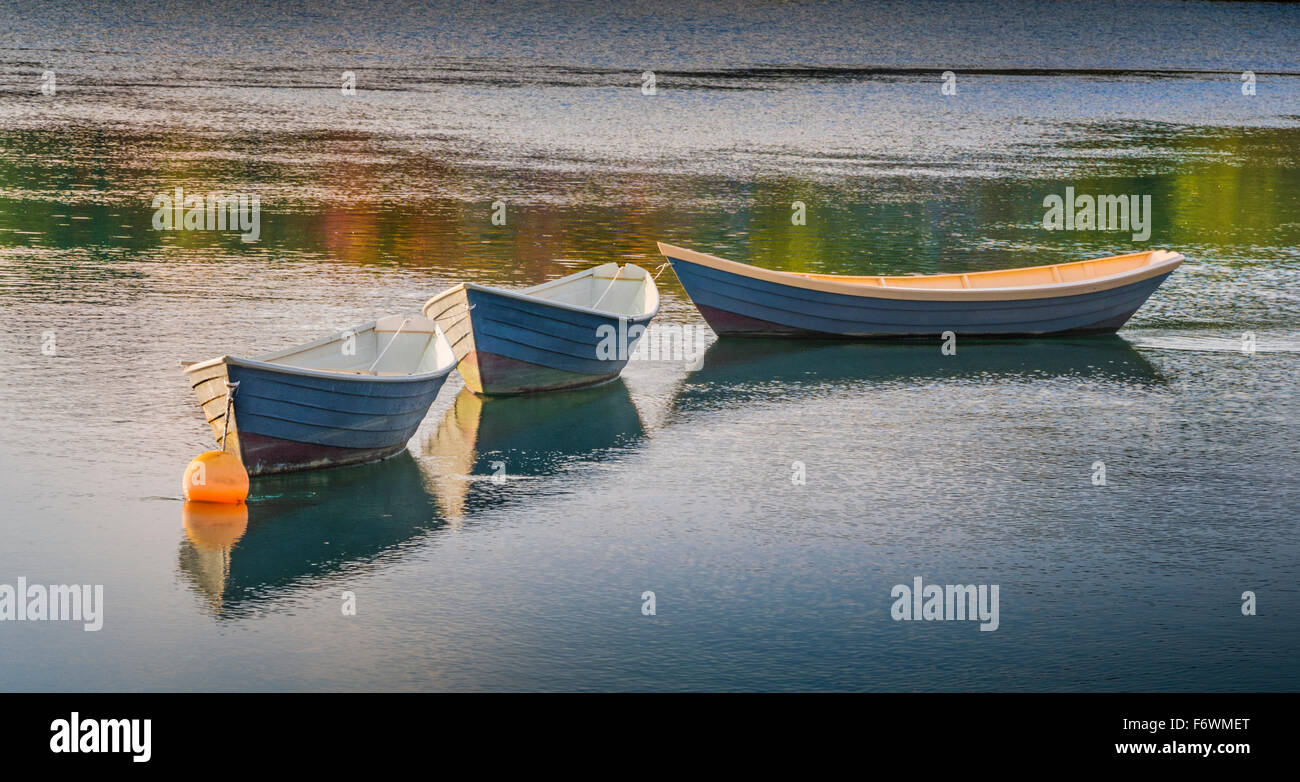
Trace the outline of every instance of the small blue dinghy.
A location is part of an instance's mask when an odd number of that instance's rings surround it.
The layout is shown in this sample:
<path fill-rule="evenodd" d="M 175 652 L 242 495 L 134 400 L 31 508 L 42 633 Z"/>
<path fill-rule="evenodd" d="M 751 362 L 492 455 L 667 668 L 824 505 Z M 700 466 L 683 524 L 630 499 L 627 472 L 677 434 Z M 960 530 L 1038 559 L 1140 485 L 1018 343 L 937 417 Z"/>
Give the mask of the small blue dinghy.
<path fill-rule="evenodd" d="M 883 338 L 935 337 L 948 330 L 962 336 L 998 337 L 1113 333 L 1124 324 L 1185 258 L 1179 253 L 1157 250 L 1060 264 L 980 272 L 915 276 L 845 276 L 769 270 L 662 243 L 658 245 L 704 318 L 718 335 Z"/>
<path fill-rule="evenodd" d="M 219 445 L 239 456 L 250 476 L 376 461 L 403 451 L 456 363 L 452 348 L 436 323 L 423 317 L 394 315 L 300 346 L 248 359 L 226 356 L 183 366 Z"/>
<path fill-rule="evenodd" d="M 459 371 L 470 391 L 485 395 L 508 395 L 584 387 L 612 380 L 620 374 L 647 325 L 659 310 L 659 294 L 652 275 L 638 265 L 609 263 L 523 290 L 509 290 L 468 283 L 459 284 L 426 301 L 423 315 L 440 323 L 459 361 Z"/>

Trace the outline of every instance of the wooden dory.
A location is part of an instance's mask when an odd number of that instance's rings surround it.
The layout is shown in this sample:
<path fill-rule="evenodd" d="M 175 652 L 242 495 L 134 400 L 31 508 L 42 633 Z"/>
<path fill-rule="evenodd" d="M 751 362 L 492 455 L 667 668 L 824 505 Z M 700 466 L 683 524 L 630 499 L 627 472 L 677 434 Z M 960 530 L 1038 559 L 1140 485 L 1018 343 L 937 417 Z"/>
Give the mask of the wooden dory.
<path fill-rule="evenodd" d="M 251 476 L 374 461 L 403 451 L 456 362 L 450 344 L 434 322 L 423 317 L 394 315 L 297 347 L 248 359 L 226 356 L 186 366 L 185 371 L 219 443 L 238 455 Z M 227 391 L 233 387 L 229 428 L 226 421 Z"/>
<path fill-rule="evenodd" d="M 920 276 L 844 276 L 773 271 L 661 243 L 659 248 L 709 325 L 718 335 L 757 335 L 807 337 L 836 336 L 874 338 L 936 336 L 947 330 L 963 336 L 1014 336 L 1112 333 L 1122 326 L 1184 259 L 1181 254 L 1160 250 L 1062 264 L 973 273 Z"/>
<path fill-rule="evenodd" d="M 652 276 L 638 265 L 609 263 L 517 292 L 464 282 L 435 296 L 424 305 L 423 314 L 439 323 L 450 341 L 467 387 L 477 394 L 504 395 L 583 387 L 617 378 L 645 327 L 659 310 L 659 295 Z"/>

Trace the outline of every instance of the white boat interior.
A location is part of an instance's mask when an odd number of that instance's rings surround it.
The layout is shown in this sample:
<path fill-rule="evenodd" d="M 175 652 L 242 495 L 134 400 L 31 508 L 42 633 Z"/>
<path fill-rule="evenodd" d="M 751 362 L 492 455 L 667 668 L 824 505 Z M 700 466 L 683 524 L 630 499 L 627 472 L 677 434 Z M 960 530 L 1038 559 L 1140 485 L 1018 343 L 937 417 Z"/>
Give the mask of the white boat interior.
<path fill-rule="evenodd" d="M 456 360 L 451 348 L 435 322 L 421 316 L 392 315 L 358 327 L 303 345 L 254 357 L 255 361 L 303 369 L 381 376 L 417 375 L 448 370 L 455 365 Z"/>
<path fill-rule="evenodd" d="M 659 305 L 659 294 L 653 278 L 648 271 L 634 264 L 607 263 L 550 282 L 513 292 L 518 295 L 537 298 L 568 306 L 594 310 L 610 314 L 637 317 L 656 312 Z"/>

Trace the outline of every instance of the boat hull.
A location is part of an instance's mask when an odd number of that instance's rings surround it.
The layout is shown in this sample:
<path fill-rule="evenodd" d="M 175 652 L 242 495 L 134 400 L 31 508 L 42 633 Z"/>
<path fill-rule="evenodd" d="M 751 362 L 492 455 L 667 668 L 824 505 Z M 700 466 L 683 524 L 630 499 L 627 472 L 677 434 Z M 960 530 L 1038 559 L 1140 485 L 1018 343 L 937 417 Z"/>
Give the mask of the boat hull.
<path fill-rule="evenodd" d="M 401 452 L 414 434 L 448 375 L 444 372 L 434 375 L 379 379 L 365 376 L 305 374 L 244 365 L 228 357 L 190 372 L 190 379 L 219 445 L 226 430 L 226 383 L 237 383 L 226 447 L 238 455 L 251 476 L 377 461 Z"/>
<path fill-rule="evenodd" d="M 1007 299 L 988 298 L 945 301 L 929 298 L 918 300 L 870 295 L 870 291 L 855 295 L 799 287 L 700 264 L 665 253 L 684 288 L 716 334 L 730 336 L 748 336 L 880 338 L 910 338 L 933 337 L 949 330 L 961 336 L 1006 337 L 1102 334 L 1115 332 L 1133 315 L 1168 276 L 1168 272 L 1114 287 L 1070 295 Z"/>
<path fill-rule="evenodd" d="M 652 318 L 653 313 L 640 317 L 622 317 L 556 306 L 543 300 L 509 295 L 475 286 L 459 285 L 426 304 L 425 315 L 439 322 L 458 359 L 458 368 L 469 390 L 487 396 L 521 394 L 588 387 L 613 380 L 624 369 L 641 331 Z"/>

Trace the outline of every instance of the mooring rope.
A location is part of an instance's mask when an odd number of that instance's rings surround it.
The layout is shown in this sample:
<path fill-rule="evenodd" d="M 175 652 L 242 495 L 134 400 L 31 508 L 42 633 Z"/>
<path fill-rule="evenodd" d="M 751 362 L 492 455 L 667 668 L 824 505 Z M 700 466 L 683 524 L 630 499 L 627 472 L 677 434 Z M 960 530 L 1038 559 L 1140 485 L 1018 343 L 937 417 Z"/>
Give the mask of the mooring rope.
<path fill-rule="evenodd" d="M 223 417 L 223 434 L 221 440 L 222 451 L 225 451 L 227 447 L 228 434 L 234 396 L 240 383 L 239 381 L 231 382 L 226 379 L 225 384 L 227 390 L 227 401 L 225 413 Z"/>
<path fill-rule="evenodd" d="M 464 314 L 463 314 L 455 320 L 448 324 L 448 329 L 453 327 L 465 319 L 469 317 L 469 312 L 478 305 L 470 304 L 466 308 Z M 445 312 L 439 317 L 444 317 L 446 313 Z"/>

